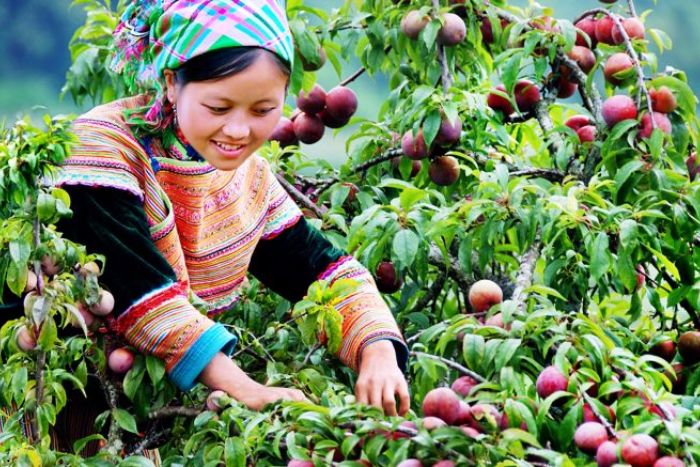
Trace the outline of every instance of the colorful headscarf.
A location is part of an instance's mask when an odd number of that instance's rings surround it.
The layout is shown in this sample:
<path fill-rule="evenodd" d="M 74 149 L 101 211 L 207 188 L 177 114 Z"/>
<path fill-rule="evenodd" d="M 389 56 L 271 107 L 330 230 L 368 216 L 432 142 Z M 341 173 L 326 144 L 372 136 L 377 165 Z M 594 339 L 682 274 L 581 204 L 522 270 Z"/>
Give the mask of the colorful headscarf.
<path fill-rule="evenodd" d="M 154 129 L 162 129 L 168 126 L 172 117 L 172 109 L 166 104 L 164 70 L 177 68 L 191 58 L 209 51 L 230 47 L 252 46 L 263 48 L 275 53 L 291 66 L 293 59 L 293 49 L 292 38 L 284 9 L 279 0 L 134 0 L 125 10 L 114 33 L 116 51 L 112 66 L 115 71 L 123 75 L 131 92 L 151 91 L 153 98 L 147 109 L 142 109 L 131 116 L 131 123 L 143 124 Z"/>

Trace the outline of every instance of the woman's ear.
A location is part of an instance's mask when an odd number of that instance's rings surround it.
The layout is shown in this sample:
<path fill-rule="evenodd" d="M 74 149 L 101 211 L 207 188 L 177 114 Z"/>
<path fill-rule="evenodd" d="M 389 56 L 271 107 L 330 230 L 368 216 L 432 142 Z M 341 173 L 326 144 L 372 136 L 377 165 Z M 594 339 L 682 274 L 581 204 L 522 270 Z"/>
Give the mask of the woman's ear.
<path fill-rule="evenodd" d="M 163 71 L 165 79 L 166 85 L 166 96 L 168 100 L 171 104 L 175 105 L 176 97 L 176 85 L 175 74 L 171 69 L 167 69 Z"/>

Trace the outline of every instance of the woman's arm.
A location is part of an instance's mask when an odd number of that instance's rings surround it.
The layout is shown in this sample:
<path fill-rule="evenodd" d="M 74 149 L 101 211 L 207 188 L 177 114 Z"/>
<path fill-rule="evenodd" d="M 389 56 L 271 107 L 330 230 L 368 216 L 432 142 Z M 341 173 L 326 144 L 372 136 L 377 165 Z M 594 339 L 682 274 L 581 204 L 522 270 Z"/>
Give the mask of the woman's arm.
<path fill-rule="evenodd" d="M 183 390 L 188 390 L 197 378 L 212 389 L 222 389 L 251 408 L 258 409 L 270 402 L 281 399 L 298 400 L 302 395 L 298 391 L 279 388 L 267 388 L 250 379 L 223 351 L 231 352 L 236 340 L 223 326 L 214 323 L 195 309 L 187 300 L 186 291 L 178 288 L 174 271 L 153 244 L 140 200 L 130 193 L 118 189 L 63 186 L 71 197 L 73 218 L 61 220 L 57 227 L 67 238 L 85 245 L 89 251 L 106 255 L 106 264 L 100 281 L 114 293 L 116 305 L 113 314 L 117 319 L 116 326 L 127 341 L 142 352 L 154 355 L 164 360 L 171 380 Z"/>
<path fill-rule="evenodd" d="M 341 305 L 340 310 L 344 315 L 343 336 L 340 359 L 359 372 L 355 393 L 358 401 L 383 408 L 387 414 L 397 414 L 395 395 L 400 399 L 398 412 L 403 414 L 408 410 L 409 402 L 408 388 L 401 370 L 406 367 L 408 351 L 391 314 L 382 299 L 368 271 L 343 251 L 335 248 L 319 231 L 312 226 L 302 217 L 298 222 L 272 237 L 261 240 L 255 249 L 249 271 L 273 290 L 291 301 L 298 301 L 305 295 L 309 284 L 322 277 L 332 281 L 342 277 L 356 278 L 360 284 L 355 294 Z"/>

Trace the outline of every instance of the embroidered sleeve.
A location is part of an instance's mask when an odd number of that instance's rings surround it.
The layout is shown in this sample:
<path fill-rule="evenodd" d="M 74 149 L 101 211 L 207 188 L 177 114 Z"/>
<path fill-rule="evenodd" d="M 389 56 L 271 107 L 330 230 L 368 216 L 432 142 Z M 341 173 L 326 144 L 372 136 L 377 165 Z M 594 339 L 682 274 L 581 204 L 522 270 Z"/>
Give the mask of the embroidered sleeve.
<path fill-rule="evenodd" d="M 231 352 L 237 339 L 223 327 L 201 314 L 187 301 L 187 291 L 175 282 L 175 273 L 152 241 L 141 202 L 137 197 L 119 189 L 67 186 L 66 190 L 71 198 L 72 218 L 62 220 L 56 228 L 67 237 L 86 246 L 87 250 L 105 255 L 106 263 L 100 282 L 115 295 L 115 311 L 111 314 L 117 318 L 111 326 L 124 336 L 128 342 L 140 351 L 152 354 L 164 360 L 170 377 L 177 386 L 184 390 L 191 388 L 196 378 L 218 351 Z"/>
<path fill-rule="evenodd" d="M 299 208 L 277 180 L 273 172 L 268 168 L 270 180 L 268 197 L 269 203 L 265 221 L 265 226 L 262 235 L 262 240 L 267 240 L 273 238 L 286 229 L 298 222 L 303 216 Z"/>
<path fill-rule="evenodd" d="M 353 369 L 357 369 L 359 362 L 359 356 L 366 345 L 381 339 L 390 339 L 394 345 L 399 366 L 405 370 L 408 352 L 391 312 L 381 297 L 369 272 L 358 262 L 341 250 L 334 247 L 321 233 L 302 218 L 299 222 L 288 228 L 274 238 L 260 241 L 256 247 L 250 265 L 249 271 L 273 290 L 292 302 L 298 301 L 305 295 L 309 285 L 317 279 L 336 280 L 343 277 L 351 277 L 360 281 L 360 287 L 350 298 L 340 305 L 340 312 L 344 315 L 343 334 L 343 342 L 339 356 L 342 361 Z"/>
<path fill-rule="evenodd" d="M 373 278 L 364 266 L 351 256 L 343 256 L 337 261 L 328 266 L 318 278 L 332 282 L 342 278 L 351 278 L 357 280 L 360 284 L 354 292 L 338 305 L 338 309 L 343 316 L 343 323 L 342 330 L 343 338 L 341 348 L 338 356 L 344 363 L 354 370 L 358 370 L 362 350 L 368 345 L 379 340 L 388 339 L 394 344 L 398 365 L 405 372 L 407 362 L 408 352 L 401 333 L 391 312 L 378 291 Z"/>
<path fill-rule="evenodd" d="M 223 325 L 214 322 L 197 311 L 187 300 L 187 291 L 184 285 L 176 283 L 152 292 L 133 305 L 113 323 L 114 330 L 123 335 L 128 342 L 142 352 L 153 355 L 165 361 L 166 370 L 171 380 L 182 390 L 188 390 L 193 387 L 199 374 L 220 350 L 230 356 L 238 339 L 226 330 Z"/>

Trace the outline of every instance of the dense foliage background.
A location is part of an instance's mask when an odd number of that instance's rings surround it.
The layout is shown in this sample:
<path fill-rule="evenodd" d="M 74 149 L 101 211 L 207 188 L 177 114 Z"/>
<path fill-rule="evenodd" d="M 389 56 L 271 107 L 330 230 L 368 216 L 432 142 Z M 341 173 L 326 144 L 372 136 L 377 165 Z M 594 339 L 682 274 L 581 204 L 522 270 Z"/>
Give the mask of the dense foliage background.
<path fill-rule="evenodd" d="M 0 143 L 0 282 L 6 286 L 5 297 L 23 301 L 23 314 L 0 329 L 0 399 L 8 417 L 0 437 L 0 464 L 153 465 L 140 454 L 157 445 L 166 465 L 396 465 L 411 457 L 416 465 L 607 465 L 620 461 L 639 466 L 696 464 L 700 461 L 700 364 L 700 236 L 700 184 L 695 149 L 700 139 L 696 97 L 683 70 L 659 67 L 657 58 L 681 29 L 672 22 L 665 31 L 654 28 L 652 11 L 643 34 L 631 29 L 594 46 L 574 29 L 572 18 L 581 14 L 611 27 L 643 10 L 643 2 L 578 2 L 565 14 L 534 3 L 524 10 L 507 1 L 423 2 L 395 0 L 348 1 L 331 11 L 326 3 L 291 0 L 287 3 L 300 64 L 318 62 L 322 47 L 329 59 L 319 73 L 297 66 L 291 80 L 288 116 L 294 118 L 292 138 L 315 139 L 301 122 L 322 119 L 309 110 L 302 116 L 294 109 L 300 91 L 310 92 L 319 77 L 354 88 L 353 76 L 383 76 L 387 84 L 370 113 L 359 113 L 349 121 L 347 146 L 338 146 L 336 164 L 309 156 L 309 147 L 329 151 L 324 143 L 307 146 L 274 141 L 260 149 L 290 193 L 336 245 L 352 253 L 373 272 L 409 343 L 412 410 L 406 419 L 384 417 L 378 410 L 353 403 L 354 374 L 339 364 L 320 342 L 337 345 L 339 322 L 333 306 L 353 284 L 314 284 L 301 304 L 287 303 L 253 279 L 238 304 L 219 319 L 242 336 L 234 358 L 254 377 L 269 384 L 288 384 L 304 390 L 313 403 L 284 403 L 254 413 L 225 397 L 213 401 L 204 387 L 182 395 L 167 381 L 161 361 L 138 354 L 128 366 L 109 363 L 117 351 L 129 353 L 128 345 L 100 324 L 106 295 L 98 279 L 105 259 L 63 238 L 53 225 L 70 210 L 70 198 L 47 181 L 72 144 L 69 118 L 24 119 L 3 129 Z M 131 92 L 104 67 L 117 14 L 94 0 L 78 0 L 91 14 L 71 45 L 73 57 L 66 91 L 84 106 Z M 70 453 L 51 449 L 49 429 L 65 406 L 67 388 L 83 389 L 89 378 L 98 382 L 110 406 L 98 419 L 100 433 L 77 442 Z M 102 452 L 86 460 L 79 454 L 88 441 L 102 442 Z M 593 63 L 568 56 L 578 38 Z M 558 99 L 564 83 L 578 89 L 569 99 Z M 439 33 L 449 19 L 458 41 Z M 625 63 L 626 72 L 613 73 L 609 63 Z M 25 419 L 40 436 L 26 437 Z M 493 24 L 491 41 L 482 26 Z M 662 3 L 661 13 L 680 3 Z M 405 18 L 418 20 L 413 32 Z M 374 100 L 358 92 L 360 103 Z M 322 114 L 332 108 L 326 97 Z"/>

